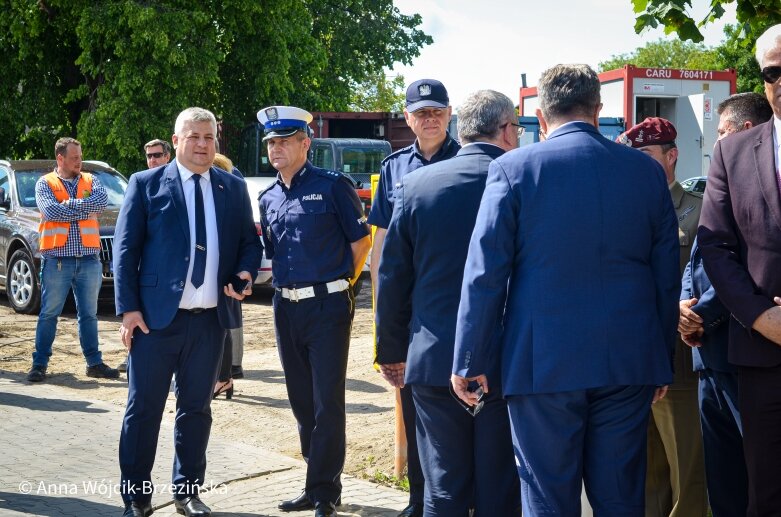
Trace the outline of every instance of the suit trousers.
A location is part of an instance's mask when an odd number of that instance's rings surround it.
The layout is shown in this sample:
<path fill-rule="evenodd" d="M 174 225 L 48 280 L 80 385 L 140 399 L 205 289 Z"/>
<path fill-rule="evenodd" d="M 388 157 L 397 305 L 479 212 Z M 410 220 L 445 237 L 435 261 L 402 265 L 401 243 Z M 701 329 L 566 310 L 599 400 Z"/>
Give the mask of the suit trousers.
<path fill-rule="evenodd" d="M 713 517 L 745 517 L 748 505 L 748 483 L 743 444 L 738 397 L 738 377 L 736 373 L 722 372 L 706 369 L 699 372 L 699 399 L 708 493 L 708 497 Z"/>
<path fill-rule="evenodd" d="M 216 308 L 197 313 L 179 310 L 168 327 L 145 334 L 140 331 L 135 332 L 128 358 L 128 400 L 120 437 L 119 457 L 122 480 L 122 497 L 126 504 L 131 501 L 148 502 L 152 496 L 151 473 L 154 463 L 162 415 L 171 386 L 171 379 L 175 376 L 176 413 L 174 433 L 175 451 L 172 483 L 177 486 L 176 498 L 197 494 L 199 486 L 204 482 L 206 463 L 206 452 L 212 420 L 210 406 L 222 349 L 222 337 L 225 331 L 219 324 Z"/>
<path fill-rule="evenodd" d="M 424 504 L 425 485 L 425 478 L 421 463 L 419 447 L 417 441 L 417 411 L 413 396 L 412 385 L 405 385 L 400 391 L 400 397 L 402 409 L 402 414 L 405 427 L 405 436 L 407 440 L 407 474 L 410 490 L 409 503 L 420 505 Z"/>
<path fill-rule="evenodd" d="M 654 386 L 610 386 L 582 390 L 544 394 L 514 395 L 507 398 L 516 460 L 521 480 L 521 494 L 524 517 L 581 517 L 581 491 L 584 486 L 595 517 L 642 517 L 644 510 L 644 481 L 646 469 L 647 428 Z"/>
<path fill-rule="evenodd" d="M 416 384 L 411 386 L 417 413 L 417 426 L 418 444 L 422 468 L 426 479 L 424 516 L 429 517 L 468 517 L 470 508 L 474 508 L 474 517 L 521 517 L 521 507 L 519 481 L 514 459 L 507 405 L 501 394 L 493 391 L 487 395 L 482 410 L 474 417 L 455 401 L 448 388 Z"/>
<path fill-rule="evenodd" d="M 705 478 L 705 465 L 699 416 L 697 384 L 679 389 L 670 389 L 665 397 L 653 405 L 648 432 L 648 471 L 646 481 L 646 517 L 705 517 L 707 513 L 707 498 Z"/>
<path fill-rule="evenodd" d="M 351 325 L 354 312 L 354 300 L 352 289 L 318 298 L 310 298 L 295 302 L 284 299 L 278 290 L 273 299 L 275 325 L 279 355 L 285 376 L 287 391 L 292 410 L 297 422 L 302 455 L 307 463 L 305 491 L 312 502 L 335 502 L 340 498 L 342 486 L 340 477 L 345 462 L 346 442 L 345 385 Z"/>
<path fill-rule="evenodd" d="M 748 476 L 748 517 L 781 517 L 781 366 L 773 367 L 739 367 L 739 398 L 743 435 L 743 440 Z"/>

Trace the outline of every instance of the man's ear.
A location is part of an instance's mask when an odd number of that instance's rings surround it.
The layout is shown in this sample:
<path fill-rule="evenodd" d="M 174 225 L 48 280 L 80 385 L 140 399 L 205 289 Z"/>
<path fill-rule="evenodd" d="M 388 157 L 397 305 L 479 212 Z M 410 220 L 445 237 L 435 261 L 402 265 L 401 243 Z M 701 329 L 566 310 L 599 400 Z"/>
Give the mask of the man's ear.
<path fill-rule="evenodd" d="M 540 125 L 540 129 L 541 129 L 543 133 L 547 134 L 548 124 L 540 108 L 536 108 L 535 110 L 535 114 L 538 120 Z"/>
<path fill-rule="evenodd" d="M 754 126 L 752 122 L 749 120 L 745 120 L 747 121 L 744 121 L 741 127 L 742 129 L 740 130 L 746 130 L 751 128 Z"/>

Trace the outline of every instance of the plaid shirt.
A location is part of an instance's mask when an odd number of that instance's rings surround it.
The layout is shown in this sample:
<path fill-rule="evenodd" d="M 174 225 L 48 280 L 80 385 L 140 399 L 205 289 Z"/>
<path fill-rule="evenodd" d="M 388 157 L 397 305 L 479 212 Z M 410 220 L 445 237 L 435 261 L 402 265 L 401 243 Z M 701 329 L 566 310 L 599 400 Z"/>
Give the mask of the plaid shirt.
<path fill-rule="evenodd" d="M 99 254 L 100 247 L 86 247 L 82 245 L 81 236 L 78 221 L 87 219 L 91 214 L 99 214 L 107 205 L 107 194 L 95 175 L 93 175 L 92 184 L 92 191 L 89 197 L 81 199 L 76 198 L 79 175 L 71 180 L 60 179 L 71 198 L 63 203 L 58 202 L 46 180 L 42 176 L 35 185 L 36 203 L 44 218 L 48 220 L 66 222 L 71 222 L 67 240 L 64 246 L 40 252 L 44 257 L 48 258 L 81 256 Z"/>

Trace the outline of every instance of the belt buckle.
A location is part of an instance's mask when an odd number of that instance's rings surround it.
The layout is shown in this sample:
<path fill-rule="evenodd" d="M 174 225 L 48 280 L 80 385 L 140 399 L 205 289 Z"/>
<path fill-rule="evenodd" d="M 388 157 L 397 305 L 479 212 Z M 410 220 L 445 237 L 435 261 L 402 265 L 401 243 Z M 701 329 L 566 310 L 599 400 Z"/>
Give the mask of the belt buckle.
<path fill-rule="evenodd" d="M 294 289 L 288 289 L 289 296 L 289 300 L 293 302 L 298 302 L 299 300 L 298 293 L 296 288 L 292 288 Z"/>

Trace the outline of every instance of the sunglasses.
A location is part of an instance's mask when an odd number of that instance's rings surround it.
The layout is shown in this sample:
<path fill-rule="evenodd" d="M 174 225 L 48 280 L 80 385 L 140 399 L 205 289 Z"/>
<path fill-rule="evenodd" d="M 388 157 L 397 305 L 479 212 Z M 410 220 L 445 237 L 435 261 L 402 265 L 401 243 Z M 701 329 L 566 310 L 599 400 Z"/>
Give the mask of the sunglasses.
<path fill-rule="evenodd" d="M 151 158 L 158 159 L 164 156 L 165 153 L 161 152 L 156 152 L 154 153 L 147 153 L 146 156 L 147 158 Z"/>
<path fill-rule="evenodd" d="M 478 394 L 478 400 L 476 405 L 472 406 L 468 405 L 462 400 L 458 397 L 453 388 L 452 384 L 448 387 L 451 395 L 461 407 L 463 407 L 470 415 L 474 417 L 482 410 L 485 403 L 485 394 L 481 386 L 479 386 L 475 389 L 469 389 L 469 391 L 472 391 Z"/>
<path fill-rule="evenodd" d="M 766 83 L 771 84 L 775 83 L 781 76 L 781 66 L 767 66 L 769 67 L 764 67 L 761 71 L 762 78 Z"/>

